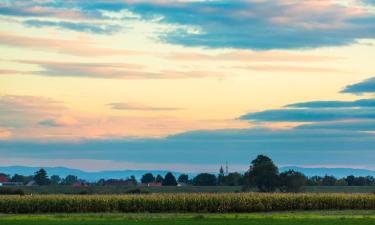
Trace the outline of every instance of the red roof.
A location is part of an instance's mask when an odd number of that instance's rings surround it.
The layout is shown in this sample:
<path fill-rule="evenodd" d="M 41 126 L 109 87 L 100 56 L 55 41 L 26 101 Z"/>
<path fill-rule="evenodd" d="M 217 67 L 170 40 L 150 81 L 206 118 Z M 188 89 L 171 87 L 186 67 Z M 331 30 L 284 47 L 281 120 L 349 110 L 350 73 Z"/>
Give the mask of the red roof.
<path fill-rule="evenodd" d="M 1 176 L 0 174 L 0 181 L 1 183 L 6 182 L 8 182 L 9 181 L 7 177 L 5 176 Z"/>
<path fill-rule="evenodd" d="M 162 183 L 160 182 L 151 182 L 147 184 L 147 186 L 152 187 L 158 187 L 162 186 Z"/>

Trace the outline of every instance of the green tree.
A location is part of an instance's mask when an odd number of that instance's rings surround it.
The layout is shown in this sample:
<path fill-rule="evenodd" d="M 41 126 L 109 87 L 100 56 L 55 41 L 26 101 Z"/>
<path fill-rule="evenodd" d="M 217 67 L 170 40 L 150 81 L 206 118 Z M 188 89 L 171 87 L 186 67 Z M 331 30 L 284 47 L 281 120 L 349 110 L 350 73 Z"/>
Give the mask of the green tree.
<path fill-rule="evenodd" d="M 200 173 L 202 174 L 198 174 L 195 178 L 194 176 L 193 183 L 193 185 L 198 186 L 215 186 L 217 183 L 217 179 L 215 175 L 207 173 Z"/>
<path fill-rule="evenodd" d="M 287 192 L 300 192 L 307 181 L 307 177 L 303 174 L 299 172 L 293 170 L 290 170 L 280 173 L 280 180 L 281 190 Z"/>
<path fill-rule="evenodd" d="M 34 177 L 34 181 L 39 185 L 48 185 L 50 182 L 49 177 L 48 179 L 47 173 L 42 167 L 41 169 L 35 172 Z"/>
<path fill-rule="evenodd" d="M 32 180 L 33 180 L 34 177 L 32 176 L 25 176 L 17 174 L 15 174 L 11 177 L 10 181 L 11 179 L 11 182 L 21 182 L 25 184 L 26 183 Z"/>
<path fill-rule="evenodd" d="M 68 175 L 63 179 L 62 184 L 67 185 L 71 185 L 77 182 L 78 180 L 77 176 L 72 175 Z"/>
<path fill-rule="evenodd" d="M 56 175 L 52 175 L 50 179 L 51 184 L 54 185 L 58 185 L 59 184 L 61 180 L 60 176 Z"/>
<path fill-rule="evenodd" d="M 178 178 L 178 182 L 182 183 L 187 184 L 189 180 L 189 178 L 187 174 L 181 174 Z"/>
<path fill-rule="evenodd" d="M 136 184 L 138 183 L 134 175 L 132 175 L 131 174 L 130 179 L 134 184 L 134 185 L 138 185 Z"/>
<path fill-rule="evenodd" d="M 145 184 L 150 183 L 155 181 L 155 176 L 154 178 L 153 174 L 149 173 L 147 173 L 143 175 L 141 179 L 141 183 Z"/>
<path fill-rule="evenodd" d="M 252 161 L 251 164 L 249 171 L 246 173 L 247 179 L 252 182 L 246 182 L 249 183 L 254 183 L 260 192 L 274 192 L 279 185 L 278 174 L 278 169 L 277 167 L 269 157 L 262 155 L 258 155 L 257 158 Z"/>
<path fill-rule="evenodd" d="M 336 183 L 337 179 L 333 176 L 331 176 L 325 175 L 322 180 L 322 185 L 325 186 L 334 186 Z"/>
<path fill-rule="evenodd" d="M 163 182 L 164 178 L 159 174 L 158 174 L 155 179 L 156 182 L 161 183 Z"/>
<path fill-rule="evenodd" d="M 176 186 L 177 184 L 177 182 L 175 176 L 170 172 L 168 172 L 165 176 L 162 183 L 163 186 Z"/>
<path fill-rule="evenodd" d="M 243 185 L 243 177 L 240 173 L 236 172 L 232 172 L 234 173 L 230 173 L 225 177 L 225 181 L 224 183 L 225 185 L 232 186 Z"/>

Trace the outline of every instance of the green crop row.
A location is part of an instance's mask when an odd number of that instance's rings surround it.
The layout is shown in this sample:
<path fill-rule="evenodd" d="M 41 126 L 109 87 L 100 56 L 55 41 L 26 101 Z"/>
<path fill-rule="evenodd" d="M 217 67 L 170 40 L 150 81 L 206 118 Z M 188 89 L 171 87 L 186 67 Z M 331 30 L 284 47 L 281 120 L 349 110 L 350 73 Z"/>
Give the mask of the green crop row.
<path fill-rule="evenodd" d="M 186 212 L 197 213 L 212 212 L 216 213 L 233 212 L 250 212 L 273 211 L 298 210 L 353 209 L 360 209 L 375 210 L 375 194 L 283 194 L 243 193 L 221 194 L 201 194 L 159 194 L 137 195 L 92 195 L 88 196 L 76 195 L 45 195 L 23 196 L 0 196 L 0 213 L 77 213 L 100 212 Z"/>

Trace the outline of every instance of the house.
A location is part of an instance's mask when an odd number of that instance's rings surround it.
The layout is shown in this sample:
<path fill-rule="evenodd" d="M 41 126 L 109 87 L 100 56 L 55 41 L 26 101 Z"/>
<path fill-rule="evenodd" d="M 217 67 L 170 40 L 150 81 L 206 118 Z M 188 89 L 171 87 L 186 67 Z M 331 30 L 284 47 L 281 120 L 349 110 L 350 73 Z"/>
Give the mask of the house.
<path fill-rule="evenodd" d="M 33 180 L 29 181 L 27 184 L 26 182 L 26 186 L 38 186 L 36 182 Z"/>
<path fill-rule="evenodd" d="M 0 183 L 1 185 L 0 186 L 21 186 L 24 184 L 21 182 L 2 182 L 4 183 Z"/>
<path fill-rule="evenodd" d="M 178 182 L 177 185 L 179 187 L 187 186 L 187 184 L 183 182 Z"/>
<path fill-rule="evenodd" d="M 147 187 L 161 187 L 162 185 L 162 183 L 160 182 L 149 182 L 151 183 L 147 183 Z"/>
<path fill-rule="evenodd" d="M 0 186 L 3 186 L 3 184 L 9 182 L 8 178 L 6 176 L 2 175 L 0 175 Z"/>

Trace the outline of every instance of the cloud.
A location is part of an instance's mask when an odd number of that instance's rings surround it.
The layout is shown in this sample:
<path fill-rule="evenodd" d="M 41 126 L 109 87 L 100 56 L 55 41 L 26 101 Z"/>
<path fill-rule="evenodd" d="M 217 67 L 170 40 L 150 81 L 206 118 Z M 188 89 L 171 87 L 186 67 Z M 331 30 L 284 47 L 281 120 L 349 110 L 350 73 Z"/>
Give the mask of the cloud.
<path fill-rule="evenodd" d="M 332 1 L 296 1 L 292 2 L 278 1 L 196 1 L 192 2 L 176 2 L 168 4 L 150 3 L 133 3 L 128 6 L 130 10 L 143 16 L 144 19 L 153 19 L 158 18 L 161 23 L 172 24 L 178 27 L 173 31 L 162 34 L 160 38 L 166 42 L 190 46 L 203 46 L 215 48 L 236 48 L 266 50 L 275 49 L 314 48 L 319 47 L 345 45 L 353 43 L 358 39 L 375 38 L 375 33 L 372 28 L 375 21 L 375 15 L 362 8 L 354 6 L 347 6 L 336 4 Z"/>
<path fill-rule="evenodd" d="M 16 127 L 31 126 L 36 123 L 40 118 L 51 117 L 55 117 L 67 110 L 68 109 L 59 102 L 48 98 L 36 96 L 26 96 L 8 95 L 0 96 L 0 126 L 9 127 Z"/>
<path fill-rule="evenodd" d="M 326 121 L 338 120 L 357 119 L 375 119 L 375 109 L 354 109 L 350 108 L 348 109 L 288 109 L 268 110 L 245 114 L 239 118 L 243 120 L 260 121 L 280 122 L 284 121 L 297 122 L 303 122 Z"/>
<path fill-rule="evenodd" d="M 116 49 L 95 47 L 95 43 L 92 43 L 92 41 L 87 39 L 72 40 L 66 39 L 54 39 L 50 38 L 38 37 L 23 36 L 7 32 L 0 32 L 0 44 L 2 45 L 22 48 L 26 48 L 38 50 L 49 50 L 61 53 L 73 55 L 84 56 L 90 56 L 94 55 L 99 57 L 101 56 L 105 56 L 120 55 L 125 56 L 141 54 L 141 52 L 124 49 Z"/>
<path fill-rule="evenodd" d="M 373 77 L 359 83 L 350 85 L 346 87 L 341 91 L 344 93 L 351 93 L 356 94 L 371 93 L 375 93 L 375 77 Z"/>
<path fill-rule="evenodd" d="M 248 70 L 258 71 L 269 72 L 275 72 L 304 73 L 349 73 L 339 69 L 330 68 L 318 67 L 313 67 L 289 65 L 278 65 L 264 64 L 262 65 L 257 65 L 237 66 L 236 68 Z"/>
<path fill-rule="evenodd" d="M 120 63 L 97 63 L 93 62 L 89 63 L 63 62 L 47 61 L 25 60 L 18 60 L 19 63 L 31 64 L 40 66 L 43 70 L 35 71 L 31 71 L 27 74 L 33 75 L 65 77 L 81 77 L 98 78 L 121 79 L 172 79 L 191 78 L 214 77 L 223 77 L 227 75 L 219 72 L 211 71 L 190 70 L 186 71 L 170 70 L 164 70 L 151 72 L 142 69 L 145 67 L 143 65 Z"/>
<path fill-rule="evenodd" d="M 115 25 L 100 24 L 86 23 L 81 23 L 62 21 L 54 22 L 56 21 L 51 21 L 31 20 L 27 20 L 23 22 L 23 23 L 28 26 L 33 27 L 55 27 L 65 29 L 82 32 L 85 32 L 101 34 L 111 34 L 117 32 L 121 29 L 121 26 Z"/>
<path fill-rule="evenodd" d="M 64 3 L 56 1 L 44 3 L 32 1 L 25 3 L 16 2 L 1 6 L 0 13 L 7 16 L 30 17 L 53 17 L 62 18 L 69 17 L 101 20 L 111 23 L 105 13 L 112 12 L 117 13 L 126 10 L 141 17 L 142 21 L 167 25 L 171 28 L 159 32 L 159 39 L 165 42 L 187 46 L 202 46 L 214 48 L 230 48 L 263 50 L 280 49 L 319 48 L 317 47 L 346 45 L 354 43 L 359 39 L 375 39 L 375 32 L 373 28 L 375 21 L 375 14 L 361 3 L 339 4 L 334 1 L 274 1 L 270 0 L 256 1 L 237 0 L 233 1 L 222 0 L 214 1 L 115 1 L 105 2 L 98 0 L 92 1 L 69 1 Z M 68 25 L 61 22 L 51 25 L 71 29 L 91 32 L 94 30 L 80 25 Z M 125 22 L 130 20 L 122 18 Z"/>
<path fill-rule="evenodd" d="M 55 119 L 46 119 L 39 122 L 38 124 L 45 126 L 56 127 L 73 126 L 75 126 L 79 124 L 79 123 L 74 117 L 68 116 L 62 116 Z"/>
<path fill-rule="evenodd" d="M 141 104 L 135 103 L 127 103 L 124 102 L 120 103 L 111 103 L 107 105 L 109 105 L 113 108 L 111 109 L 122 110 L 127 110 L 144 111 L 170 111 L 181 110 L 181 108 L 171 107 L 159 107 L 149 106 Z"/>
<path fill-rule="evenodd" d="M 165 58 L 170 59 L 188 61 L 221 61 L 260 62 L 314 62 L 327 61 L 338 60 L 338 57 L 324 56 L 320 56 L 297 53 L 293 53 L 284 51 L 276 51 L 274 50 L 266 51 L 237 50 L 226 53 L 223 53 L 214 55 L 199 53 L 190 53 L 176 52 L 172 53 Z"/>
<path fill-rule="evenodd" d="M 339 108 L 358 107 L 375 107 L 375 99 L 359 99 L 361 100 L 351 101 L 315 101 L 290 104 L 285 107 L 298 108 Z"/>
<path fill-rule="evenodd" d="M 328 129 L 341 130 L 345 130 L 366 131 L 375 131 L 375 120 L 356 120 L 354 121 L 333 122 L 331 122 L 317 123 L 301 125 L 296 127 L 296 129 L 313 129 L 324 130 Z"/>

